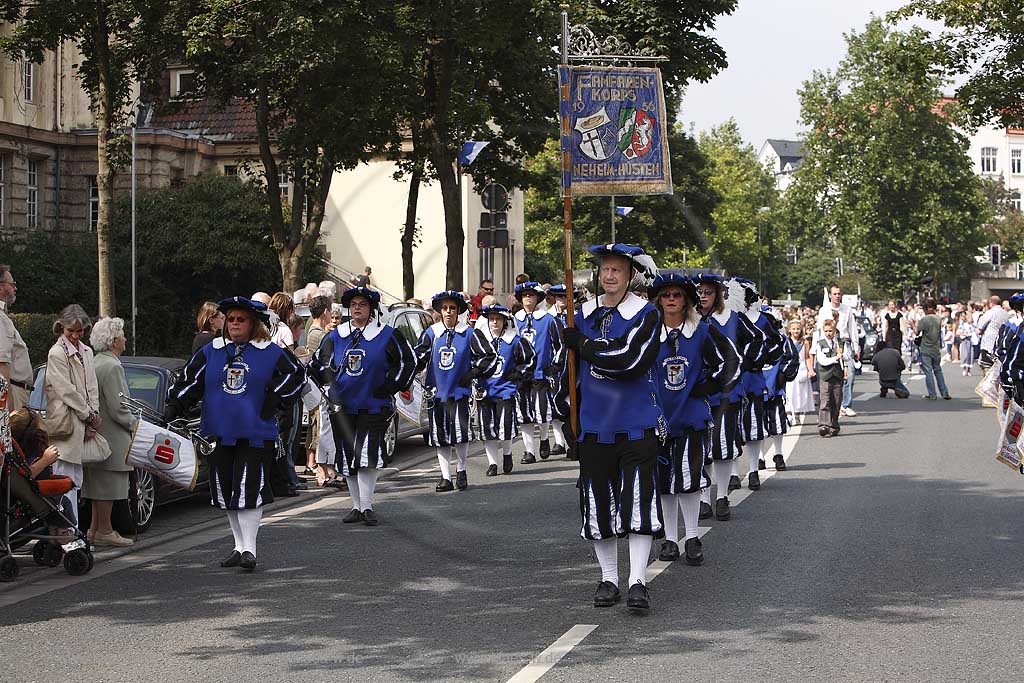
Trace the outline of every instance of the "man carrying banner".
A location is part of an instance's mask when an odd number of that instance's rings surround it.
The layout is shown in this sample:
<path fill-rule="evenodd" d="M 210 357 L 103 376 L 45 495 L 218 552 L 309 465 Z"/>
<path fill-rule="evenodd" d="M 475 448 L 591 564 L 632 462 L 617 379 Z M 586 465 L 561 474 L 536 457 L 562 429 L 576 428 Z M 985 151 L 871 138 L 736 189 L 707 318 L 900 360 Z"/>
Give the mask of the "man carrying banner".
<path fill-rule="evenodd" d="M 592 541 L 602 574 L 593 600 L 596 607 L 611 606 L 621 599 L 618 583 L 618 537 L 628 536 L 630 565 L 627 605 L 634 611 L 645 611 L 651 606 L 645 576 L 654 536 L 661 537 L 664 533 L 658 491 L 658 454 L 665 426 L 653 367 L 660 347 L 661 316 L 657 308 L 627 289 L 635 275 L 647 281 L 653 273 L 641 263 L 648 258 L 640 247 L 622 244 L 597 245 L 588 249 L 597 262 L 603 295 L 583 305 L 577 327 L 564 330 L 565 344 L 579 353 L 579 432 L 581 536 Z"/>

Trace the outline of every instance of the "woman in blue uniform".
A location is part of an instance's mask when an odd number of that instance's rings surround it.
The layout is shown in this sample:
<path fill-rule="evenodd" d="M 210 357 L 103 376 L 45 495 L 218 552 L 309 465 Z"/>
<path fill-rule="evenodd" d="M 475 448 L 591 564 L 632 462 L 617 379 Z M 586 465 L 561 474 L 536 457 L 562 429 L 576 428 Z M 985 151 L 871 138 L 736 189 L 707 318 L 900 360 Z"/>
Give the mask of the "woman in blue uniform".
<path fill-rule="evenodd" d="M 561 337 L 562 324 L 546 311 L 537 309 L 538 303 L 545 298 L 546 293 L 538 282 L 528 281 L 515 286 L 514 294 L 524 308 L 515 314 L 515 320 L 521 337 L 533 347 L 536 355 L 536 362 L 532 377 L 526 377 L 519 395 L 520 411 L 523 428 L 524 455 L 521 464 L 535 463 L 537 454 L 542 459 L 547 459 L 551 453 L 549 437 L 550 424 L 552 419 L 552 381 L 557 379 L 562 342 Z M 538 425 L 539 435 L 535 437 L 533 424 Z"/>
<path fill-rule="evenodd" d="M 513 469 L 512 442 L 519 434 L 519 420 L 516 408 L 517 388 L 524 378 L 532 376 L 535 360 L 533 348 L 519 335 L 510 309 L 500 305 L 484 306 L 480 311 L 480 316 L 488 322 L 483 329 L 477 331 L 496 355 L 494 370 L 476 381 L 483 397 L 476 402 L 486 454 L 489 464 L 486 476 L 496 476 L 498 472 L 498 454 L 502 455 L 502 472 L 509 475 Z"/>
<path fill-rule="evenodd" d="M 393 394 L 409 389 L 415 376 L 417 360 L 411 344 L 404 336 L 380 320 L 380 293 L 364 287 L 354 287 L 343 292 L 340 303 L 350 311 L 350 319 L 327 334 L 310 362 L 309 371 L 313 380 L 328 388 L 328 395 L 332 403 L 341 406 L 341 410 L 329 412 L 336 453 L 341 456 L 340 468 L 347 481 L 353 508 L 342 521 L 376 526 L 379 521 L 373 509 L 374 493 L 379 469 L 385 465 L 386 435 L 395 411 Z"/>
<path fill-rule="evenodd" d="M 748 372 L 763 365 L 764 334 L 745 317 L 725 307 L 725 282 L 720 275 L 704 273 L 694 276 L 693 281 L 697 288 L 701 316 L 734 344 L 741 358 L 741 372 Z M 728 520 L 731 515 L 729 507 L 728 494 L 733 460 L 741 455 L 742 449 L 739 414 L 743 396 L 742 383 L 737 383 L 731 391 L 707 396 L 712 411 L 713 423 L 711 438 L 711 452 L 717 493 L 714 514 L 718 520 Z M 702 492 L 700 519 L 706 519 L 712 515 L 710 487 L 705 487 Z"/>
<path fill-rule="evenodd" d="M 551 433 L 554 443 L 550 450 L 550 455 L 568 455 L 567 446 L 563 430 L 563 425 L 567 416 L 559 410 L 559 404 L 554 398 L 559 390 L 559 386 L 565 379 L 565 351 L 564 344 L 557 362 L 557 374 L 553 383 L 551 411 L 552 409 Z M 567 326 L 567 287 L 563 284 L 554 284 L 548 290 L 548 295 L 554 298 L 554 303 L 547 311 L 556 318 L 563 329 Z M 578 290 L 574 290 L 574 299 L 577 309 L 582 302 Z"/>
<path fill-rule="evenodd" d="M 786 345 L 772 318 L 760 311 L 760 297 L 755 283 L 744 278 L 733 278 L 730 282 L 729 306 L 753 324 L 764 336 L 765 342 L 762 360 L 758 365 L 743 373 L 742 384 L 745 395 L 741 410 L 740 423 L 743 446 L 748 458 L 748 489 L 755 491 L 760 489 L 758 469 L 763 443 L 770 434 L 765 423 L 767 403 L 770 396 L 764 373 L 764 367 L 776 365 L 781 359 Z M 738 488 L 740 479 L 737 460 L 734 459 L 729 489 Z M 733 283 L 740 285 L 735 290 L 735 302 Z"/>
<path fill-rule="evenodd" d="M 800 368 L 800 350 L 788 335 L 781 335 L 783 321 L 770 306 L 761 306 L 761 312 L 773 327 L 783 338 L 783 354 L 779 360 L 764 370 L 764 378 L 766 386 L 766 397 L 764 403 L 764 424 L 767 437 L 762 443 L 759 467 L 764 469 L 768 454 L 773 454 L 773 462 L 777 472 L 786 470 L 784 457 L 782 453 L 782 438 L 789 428 L 786 407 L 786 383 L 795 380 Z M 757 454 L 751 454 L 752 459 Z"/>
<path fill-rule="evenodd" d="M 418 369 L 426 368 L 424 384 L 428 399 L 430 424 L 428 438 L 429 445 L 437 447 L 441 478 L 435 488 L 438 493 L 455 489 L 464 490 L 468 487 L 467 465 L 469 446 L 474 439 L 471 421 L 472 382 L 492 371 L 496 359 L 492 348 L 487 346 L 482 335 L 476 334 L 473 328 L 459 320 L 459 316 L 468 310 L 468 304 L 459 291 L 445 290 L 433 296 L 432 308 L 440 314 L 442 320 L 425 330 L 415 350 L 418 360 Z M 456 483 L 453 487 L 450 469 L 450 458 L 453 448 L 457 456 Z"/>
<path fill-rule="evenodd" d="M 628 289 L 635 275 L 645 281 L 648 271 L 636 261 L 645 253 L 638 247 L 621 243 L 589 247 L 598 265 L 603 295 L 583 305 L 577 328 L 565 328 L 565 345 L 579 352 L 579 436 L 581 537 L 591 540 L 603 574 L 592 601 L 596 607 L 611 606 L 622 598 L 618 586 L 618 538 L 628 536 L 630 565 L 627 607 L 645 612 L 650 606 L 646 569 L 654 537 L 664 535 L 658 492 L 658 456 L 664 425 L 654 368 L 660 344 L 661 318 L 658 309 Z"/>
<path fill-rule="evenodd" d="M 663 320 L 657 364 L 659 390 L 669 434 L 659 457 L 661 504 L 664 518 L 666 538 L 659 554 L 659 560 L 674 561 L 680 557 L 679 546 L 678 512 L 682 512 L 685 534 L 684 552 L 687 564 L 700 565 L 704 559 L 701 541 L 698 536 L 698 521 L 701 489 L 711 486 L 706 467 L 710 460 L 708 433 L 713 422 L 707 396 L 730 391 L 740 378 L 739 357 L 733 343 L 717 329 L 701 319 L 697 309 L 697 288 L 688 278 L 675 274 L 658 275 L 648 290 L 649 299 L 661 310 Z"/>
<path fill-rule="evenodd" d="M 260 523 L 262 506 L 273 501 L 270 483 L 270 469 L 277 453 L 278 441 L 277 411 L 297 400 L 305 380 L 304 370 L 291 353 L 273 344 L 266 326 L 269 321 L 266 305 L 241 297 L 234 297 L 220 301 L 217 309 L 226 315 L 222 335 L 203 346 L 194 354 L 169 392 L 165 420 L 170 421 L 183 415 L 201 399 L 202 403 L 200 431 L 217 444 L 209 458 L 211 504 L 226 511 L 234 538 L 234 549 L 220 564 L 224 567 L 240 566 L 249 572 L 256 567 L 256 540 Z"/>

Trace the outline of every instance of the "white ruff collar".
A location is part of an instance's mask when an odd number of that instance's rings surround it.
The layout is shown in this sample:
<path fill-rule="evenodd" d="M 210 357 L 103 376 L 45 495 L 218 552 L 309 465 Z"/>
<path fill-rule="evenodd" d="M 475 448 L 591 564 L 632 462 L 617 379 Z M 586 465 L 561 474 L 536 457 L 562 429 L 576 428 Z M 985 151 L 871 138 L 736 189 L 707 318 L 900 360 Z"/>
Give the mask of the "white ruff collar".
<path fill-rule="evenodd" d="M 667 341 L 669 332 L 674 329 L 679 330 L 682 336 L 688 339 L 692 338 L 692 337 L 700 323 L 700 319 L 695 319 L 691 316 L 686 319 L 680 326 L 672 328 L 662 325 L 661 340 L 663 342 Z"/>
<path fill-rule="evenodd" d="M 711 317 L 715 319 L 721 326 L 725 326 L 728 322 L 733 312 L 727 308 L 722 310 L 719 314 L 718 312 L 712 314 Z"/>
<path fill-rule="evenodd" d="M 446 328 L 442 322 L 432 324 L 430 328 L 434 333 L 435 338 L 446 332 L 450 328 Z M 458 334 L 462 334 L 469 329 L 469 325 L 463 322 L 459 322 L 453 329 L 454 332 Z"/>
<path fill-rule="evenodd" d="M 212 340 L 212 346 L 216 349 L 222 349 L 226 347 L 227 341 L 226 337 L 220 336 L 222 337 L 217 337 Z M 273 344 L 271 341 L 266 341 L 256 342 L 250 341 L 246 344 L 262 350 Z"/>
<path fill-rule="evenodd" d="M 746 315 L 751 322 L 755 324 L 757 323 L 759 319 L 762 314 L 759 310 L 747 310 Z"/>
<path fill-rule="evenodd" d="M 535 320 L 540 320 L 549 315 L 549 308 L 544 310 L 535 310 L 532 315 Z M 516 312 L 515 317 L 521 322 L 526 320 L 527 313 L 524 308 Z M 551 315 L 555 315 L 552 312 Z"/>
<path fill-rule="evenodd" d="M 617 311 L 622 318 L 627 321 L 632 320 L 636 315 L 640 313 L 649 302 L 630 292 L 616 308 Z M 582 313 L 584 318 L 589 318 L 599 306 L 599 303 L 603 296 L 599 296 L 584 303 L 582 307 Z"/>
<path fill-rule="evenodd" d="M 500 338 L 503 341 L 508 344 L 512 344 L 518 334 L 514 324 L 509 324 Z M 490 330 L 489 326 L 485 326 L 482 330 L 488 342 L 492 342 L 495 338 Z"/>
<path fill-rule="evenodd" d="M 372 341 L 386 326 L 373 323 L 368 323 L 365 327 L 361 328 L 362 332 L 362 337 L 368 341 Z M 341 325 L 336 328 L 340 337 L 345 338 L 349 337 L 352 333 L 354 329 L 361 329 L 359 328 L 353 328 L 350 321 Z"/>

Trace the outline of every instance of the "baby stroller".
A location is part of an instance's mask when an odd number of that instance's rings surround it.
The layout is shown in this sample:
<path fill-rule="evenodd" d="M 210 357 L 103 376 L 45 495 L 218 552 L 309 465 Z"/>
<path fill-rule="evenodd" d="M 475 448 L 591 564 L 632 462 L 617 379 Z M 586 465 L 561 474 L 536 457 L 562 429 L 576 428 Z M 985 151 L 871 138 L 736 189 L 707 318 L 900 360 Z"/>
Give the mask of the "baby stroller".
<path fill-rule="evenodd" d="M 12 551 L 35 539 L 32 555 L 37 565 L 54 567 L 62 562 L 66 571 L 73 576 L 84 575 L 92 569 L 94 560 L 85 536 L 77 527 L 74 512 L 63 509 L 68 500 L 62 497 L 74 487 L 69 477 L 53 477 L 48 479 L 34 480 L 23 452 L 17 442 L 12 440 L 12 446 L 2 464 L 3 485 L 0 489 L 0 502 L 3 521 L 0 527 L 0 581 L 9 582 L 16 579 L 20 570 Z M 17 476 L 21 487 L 27 486 L 37 504 L 35 512 L 29 503 L 14 495 L 14 483 Z M 56 534 L 51 533 L 50 527 L 67 529 Z M 40 497 L 47 510 L 40 508 Z"/>

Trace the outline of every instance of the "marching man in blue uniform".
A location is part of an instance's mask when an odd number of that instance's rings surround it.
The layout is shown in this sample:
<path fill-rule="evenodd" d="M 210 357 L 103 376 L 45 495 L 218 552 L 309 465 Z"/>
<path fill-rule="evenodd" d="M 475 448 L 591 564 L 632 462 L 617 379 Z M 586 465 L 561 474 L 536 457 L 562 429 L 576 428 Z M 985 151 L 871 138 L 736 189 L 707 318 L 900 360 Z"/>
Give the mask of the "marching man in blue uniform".
<path fill-rule="evenodd" d="M 656 367 L 662 406 L 665 412 L 669 435 L 659 458 L 661 504 L 664 517 L 666 539 L 659 554 L 659 560 L 674 561 L 680 557 L 679 546 L 678 512 L 682 512 L 685 534 L 685 561 L 691 565 L 700 565 L 704 559 L 702 544 L 698 536 L 698 523 L 701 489 L 711 486 L 706 467 L 710 460 L 708 433 L 713 422 L 707 396 L 731 390 L 740 377 L 740 360 L 734 345 L 717 328 L 702 320 L 698 310 L 697 288 L 688 278 L 675 274 L 658 275 L 648 290 L 649 299 L 661 310 L 663 319 Z"/>
<path fill-rule="evenodd" d="M 557 400 L 552 406 L 551 434 L 554 441 L 550 451 L 550 455 L 567 455 L 568 451 L 563 430 L 566 415 L 560 412 Z M 567 325 L 567 287 L 563 284 L 554 284 L 548 290 L 548 294 L 554 298 L 554 305 L 548 309 L 548 313 L 556 317 L 563 330 Z M 560 357 L 557 362 L 558 374 L 552 396 L 557 395 L 560 385 L 565 379 L 565 352 L 563 344 Z M 581 302 L 578 290 L 574 290 L 574 301 L 578 307 Z"/>
<path fill-rule="evenodd" d="M 200 432 L 217 444 L 208 460 L 210 468 L 209 484 L 211 504 L 226 511 L 234 538 L 234 549 L 221 563 L 222 568 L 238 566 L 249 572 L 256 568 L 256 542 L 263 506 L 273 501 L 270 483 L 270 469 L 278 449 L 277 411 L 297 400 L 305 381 L 305 372 L 293 355 L 272 343 L 268 329 L 269 315 L 264 304 L 238 296 L 219 301 L 218 310 L 225 315 L 224 333 L 196 351 L 169 392 L 164 419 L 170 421 L 182 416 L 198 402 L 202 401 Z"/>
<path fill-rule="evenodd" d="M 761 489 L 758 471 L 763 442 L 769 434 L 765 422 L 767 405 L 770 393 L 762 367 L 774 366 L 781 360 L 785 349 L 785 342 L 774 323 L 774 319 L 760 311 L 760 296 L 754 282 L 744 278 L 733 278 L 730 282 L 729 306 L 752 323 L 763 334 L 765 342 L 761 364 L 743 373 L 742 386 L 745 395 L 741 411 L 740 424 L 744 450 L 748 458 L 748 488 L 753 491 Z M 729 489 L 739 482 L 738 460 L 734 459 Z"/>
<path fill-rule="evenodd" d="M 485 343 L 484 337 L 458 317 L 468 309 L 468 304 L 459 291 L 446 290 L 434 295 L 431 307 L 440 314 L 442 320 L 425 330 L 415 350 L 418 358 L 418 369 L 426 368 L 424 383 L 425 398 L 429 407 L 429 444 L 437 448 L 441 477 L 435 489 L 438 493 L 455 489 L 464 490 L 468 487 L 467 465 L 469 446 L 474 439 L 471 418 L 472 382 L 493 372 L 496 359 L 493 349 Z M 453 488 L 450 467 L 450 459 L 453 448 L 457 456 L 456 484 Z"/>
<path fill-rule="evenodd" d="M 769 305 L 761 306 L 761 312 L 783 339 L 783 353 L 779 361 L 767 367 L 763 372 L 766 389 L 766 395 L 764 403 L 764 424 L 766 437 L 763 443 L 758 468 L 766 468 L 767 455 L 771 454 L 776 471 L 784 471 L 786 467 L 782 447 L 783 434 L 787 433 L 790 425 L 786 413 L 786 383 L 795 380 L 800 368 L 800 351 L 789 335 L 781 335 L 783 320 Z M 750 454 L 751 459 L 755 458 L 757 454 Z"/>
<path fill-rule="evenodd" d="M 739 488 L 739 481 L 731 482 L 732 461 L 741 455 L 742 444 L 739 417 L 744 393 L 742 383 L 737 383 L 731 391 L 709 395 L 708 401 L 712 411 L 713 421 L 711 444 L 714 477 L 717 488 L 714 516 L 720 521 L 728 520 L 731 515 L 728 498 L 729 487 Z M 741 362 L 741 373 L 763 367 L 764 334 L 747 318 L 725 307 L 726 284 L 722 277 L 715 274 L 705 273 L 694 276 L 693 281 L 697 288 L 701 316 L 733 343 L 739 353 Z M 712 514 L 710 486 L 702 490 L 700 519 L 710 518 Z"/>
<path fill-rule="evenodd" d="M 565 328 L 565 344 L 578 352 L 580 397 L 578 446 L 580 466 L 579 487 L 582 523 L 581 536 L 592 541 L 602 574 L 592 602 L 597 607 L 614 605 L 621 597 L 618 585 L 618 538 L 628 537 L 630 566 L 627 604 L 633 611 L 647 611 L 651 605 L 645 575 L 654 537 L 664 534 L 658 491 L 658 455 L 665 428 L 655 369 L 662 323 L 658 309 L 628 289 L 634 274 L 645 278 L 653 273 L 640 263 L 647 258 L 641 248 L 620 243 L 589 247 L 598 265 L 603 295 L 582 305 L 578 328 Z"/>
<path fill-rule="evenodd" d="M 347 524 L 361 522 L 373 527 L 380 522 L 373 509 L 375 488 L 379 469 L 385 467 L 386 436 L 395 411 L 394 394 L 410 388 L 416 371 L 417 359 L 411 343 L 401 334 L 380 320 L 380 293 L 364 287 L 354 287 L 344 292 L 339 303 L 350 311 L 351 319 L 328 333 L 310 361 L 309 372 L 313 380 L 325 387 L 331 403 L 340 408 L 328 412 L 340 468 L 347 481 L 353 508 L 342 521 Z"/>
<path fill-rule="evenodd" d="M 478 332 L 497 357 L 493 371 L 477 380 L 477 385 L 483 396 L 477 403 L 484 446 L 489 465 L 486 476 L 496 476 L 498 472 L 498 455 L 501 454 L 503 473 L 508 474 L 513 471 L 512 442 L 518 434 L 519 424 L 516 406 L 517 387 L 528 377 L 532 377 L 535 363 L 535 354 L 532 346 L 519 335 L 510 309 L 500 305 L 484 306 L 480 311 L 480 315 L 488 324 Z"/>
<path fill-rule="evenodd" d="M 519 396 L 524 452 L 521 464 L 535 463 L 537 455 L 546 460 L 551 454 L 549 434 L 552 418 L 552 381 L 557 380 L 562 343 L 561 336 L 561 323 L 546 311 L 536 309 L 539 303 L 547 295 L 539 283 L 528 280 L 516 286 L 514 293 L 524 308 L 515 314 L 515 320 L 521 337 L 534 348 L 536 356 L 535 368 L 531 377 L 525 378 Z M 539 449 L 534 432 L 534 423 L 539 427 Z"/>

